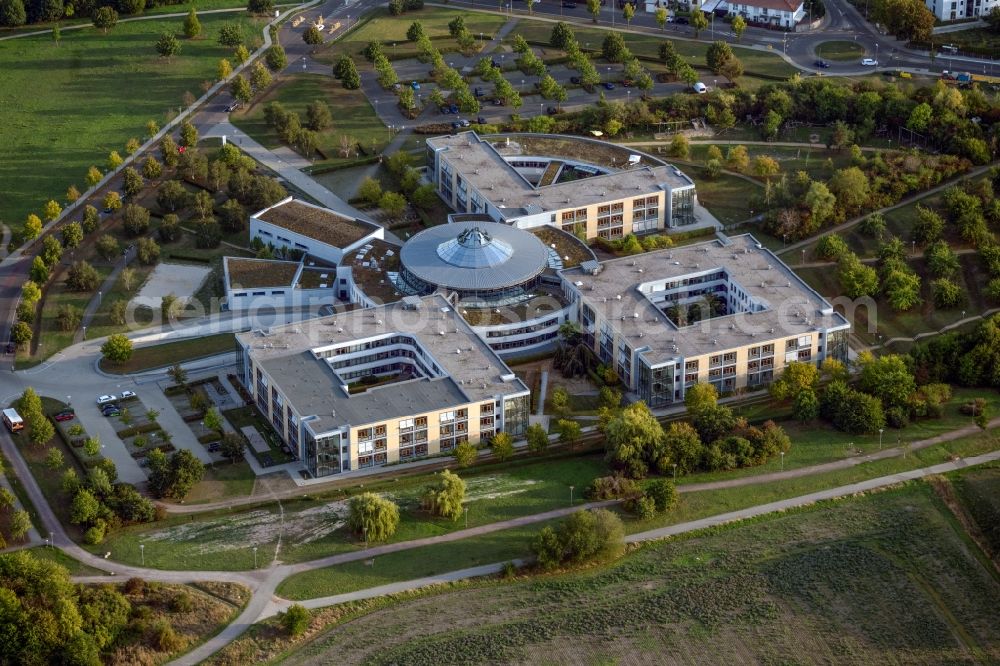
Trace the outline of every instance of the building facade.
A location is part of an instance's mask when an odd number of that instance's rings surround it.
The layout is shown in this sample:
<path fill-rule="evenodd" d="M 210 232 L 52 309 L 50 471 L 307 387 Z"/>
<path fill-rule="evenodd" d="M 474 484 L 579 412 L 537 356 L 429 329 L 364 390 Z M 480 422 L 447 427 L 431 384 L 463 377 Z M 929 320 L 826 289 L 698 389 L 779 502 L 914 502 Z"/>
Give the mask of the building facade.
<path fill-rule="evenodd" d="M 446 453 L 464 441 L 479 443 L 503 431 L 520 438 L 527 428 L 530 391 L 470 328 L 441 295 L 422 298 L 409 297 L 396 304 L 348 312 L 296 324 L 237 335 L 244 384 L 251 392 L 254 402 L 287 445 L 302 460 L 309 476 L 319 477 Z"/>
<path fill-rule="evenodd" d="M 483 214 L 498 222 L 526 229 L 548 225 L 591 238 L 616 239 L 628 234 L 642 234 L 687 226 L 696 222 L 694 211 L 697 201 L 694 183 L 678 169 L 654 157 L 600 141 L 575 137 L 560 137 L 557 143 L 536 135 L 508 135 L 482 138 L 472 131 L 427 140 L 428 175 L 442 199 L 458 213 Z M 602 164 L 586 160 L 603 156 L 607 158 Z"/>
<path fill-rule="evenodd" d="M 729 16 L 740 15 L 749 22 L 791 29 L 806 17 L 805 3 L 801 0 L 740 0 L 736 2 L 720 3 L 720 8 L 728 8 Z"/>
<path fill-rule="evenodd" d="M 654 408 L 683 401 L 686 388 L 703 381 L 713 384 L 722 394 L 765 387 L 791 362 L 821 363 L 826 357 L 847 361 L 849 322 L 749 234 L 615 260 L 562 272 L 565 287 L 575 300 L 585 342 L 602 362 L 613 367 L 627 388 Z"/>
<path fill-rule="evenodd" d="M 250 216 L 250 241 L 258 240 L 266 246 L 270 246 L 286 256 L 307 254 L 329 263 L 340 264 L 346 256 L 363 248 L 373 240 L 384 238 L 384 229 L 380 226 L 358 218 L 347 217 L 330 210 L 289 197 Z"/>

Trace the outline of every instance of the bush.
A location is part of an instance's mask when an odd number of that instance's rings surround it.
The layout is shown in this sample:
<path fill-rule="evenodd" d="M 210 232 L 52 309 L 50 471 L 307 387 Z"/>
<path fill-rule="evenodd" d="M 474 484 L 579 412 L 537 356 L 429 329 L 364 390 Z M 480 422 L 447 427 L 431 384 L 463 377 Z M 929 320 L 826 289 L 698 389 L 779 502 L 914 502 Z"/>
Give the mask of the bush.
<path fill-rule="evenodd" d="M 309 625 L 310 617 L 308 610 L 303 606 L 299 604 L 293 604 L 281 617 L 281 625 L 290 636 L 298 636 L 305 632 Z"/>
<path fill-rule="evenodd" d="M 603 500 L 633 498 L 641 495 L 642 491 L 637 481 L 624 476 L 616 474 L 616 475 L 600 477 L 595 478 L 585 491 L 585 497 L 592 500 Z"/>
<path fill-rule="evenodd" d="M 642 520 L 648 520 L 654 517 L 657 512 L 655 501 L 651 498 L 646 496 L 642 496 L 627 503 L 625 508 Z"/>
<path fill-rule="evenodd" d="M 368 541 L 385 541 L 394 534 L 399 524 L 399 510 L 397 505 L 390 500 L 373 493 L 367 492 L 352 498 L 349 503 L 348 526 L 358 535 L 364 535 Z"/>
<path fill-rule="evenodd" d="M 646 491 L 646 496 L 653 500 L 656 510 L 662 512 L 668 511 L 675 507 L 679 500 L 679 494 L 676 489 L 675 484 L 670 480 L 661 478 L 654 481 L 649 485 Z"/>

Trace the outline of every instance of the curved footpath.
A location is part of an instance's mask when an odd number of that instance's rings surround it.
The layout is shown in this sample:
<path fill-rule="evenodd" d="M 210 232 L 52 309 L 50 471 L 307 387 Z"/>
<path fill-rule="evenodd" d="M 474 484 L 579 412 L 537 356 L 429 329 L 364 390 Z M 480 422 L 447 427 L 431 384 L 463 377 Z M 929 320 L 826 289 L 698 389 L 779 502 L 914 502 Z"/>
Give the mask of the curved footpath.
<path fill-rule="evenodd" d="M 38 511 L 44 530 L 53 533 L 55 545 L 84 564 L 110 572 L 110 576 L 86 577 L 78 579 L 86 582 L 111 581 L 133 576 L 164 582 L 183 583 L 213 580 L 245 584 L 254 591 L 252 598 L 238 618 L 218 635 L 175 663 L 192 665 L 206 658 L 239 636 L 253 623 L 285 608 L 290 602 L 274 596 L 275 589 L 285 578 L 298 573 L 434 544 L 452 542 L 466 538 L 558 518 L 579 510 L 612 505 L 614 501 L 589 503 L 479 526 L 434 537 L 390 544 L 291 565 L 273 565 L 266 569 L 244 572 L 218 571 L 166 571 L 120 564 L 94 555 L 72 542 L 55 515 L 9 434 L 5 432 L 0 437 L 0 448 L 22 483 L 29 498 Z M 1000 450 L 964 461 L 959 460 L 931 467 L 878 478 L 798 497 L 634 535 L 628 540 L 639 541 L 658 538 L 840 496 L 999 459 Z M 887 449 L 876 454 L 786 471 L 706 483 L 681 486 L 683 492 L 742 486 L 799 477 L 839 469 L 903 454 L 903 449 Z M 311 603 L 317 606 L 347 600 L 411 589 L 444 580 L 454 580 L 489 573 L 491 569 L 478 568 L 351 593 L 356 596 L 326 598 Z M 923 448 L 978 432 L 978 427 L 969 426 L 910 444 L 910 450 Z M 990 427 L 1000 427 L 999 417 L 990 422 Z"/>
<path fill-rule="evenodd" d="M 1000 460 L 1000 450 L 967 459 L 959 459 L 925 468 L 899 473 L 748 508 L 626 536 L 626 543 L 637 543 L 656 540 L 778 512 L 878 489 L 933 475 L 940 474 L 994 461 Z M 175 666 L 192 666 L 208 658 L 237 638 L 253 624 L 285 610 L 294 602 L 275 597 L 268 602 L 263 595 L 272 596 L 279 582 L 269 576 L 268 580 L 257 592 L 247 609 L 231 624 L 219 634 L 191 652 L 172 662 Z M 386 585 L 344 594 L 307 600 L 301 603 L 310 609 L 402 592 L 432 585 L 496 573 L 506 563 L 495 563 L 419 579 Z"/>

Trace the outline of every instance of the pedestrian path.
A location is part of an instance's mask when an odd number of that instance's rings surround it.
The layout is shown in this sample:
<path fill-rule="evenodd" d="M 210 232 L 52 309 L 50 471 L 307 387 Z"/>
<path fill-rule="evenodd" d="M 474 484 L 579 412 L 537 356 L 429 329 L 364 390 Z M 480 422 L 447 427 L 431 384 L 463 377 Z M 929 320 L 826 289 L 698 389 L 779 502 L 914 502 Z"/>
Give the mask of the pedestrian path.
<path fill-rule="evenodd" d="M 123 270 L 136 255 L 135 248 L 130 247 L 125 250 L 120 264 L 117 260 L 111 272 L 103 282 L 91 299 L 83 313 L 80 327 L 74 335 L 74 343 L 82 342 L 85 338 L 86 329 L 90 325 L 102 303 L 103 295 L 110 293 Z"/>

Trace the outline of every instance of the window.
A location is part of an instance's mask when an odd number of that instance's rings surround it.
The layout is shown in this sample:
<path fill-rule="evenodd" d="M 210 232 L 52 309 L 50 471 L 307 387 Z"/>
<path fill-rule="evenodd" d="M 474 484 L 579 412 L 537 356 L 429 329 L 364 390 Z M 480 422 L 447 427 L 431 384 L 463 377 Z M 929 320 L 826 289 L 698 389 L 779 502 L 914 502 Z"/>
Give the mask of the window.
<path fill-rule="evenodd" d="M 411 418 L 409 419 L 400 420 L 398 426 L 400 430 L 408 429 L 412 428 L 415 420 Z"/>

